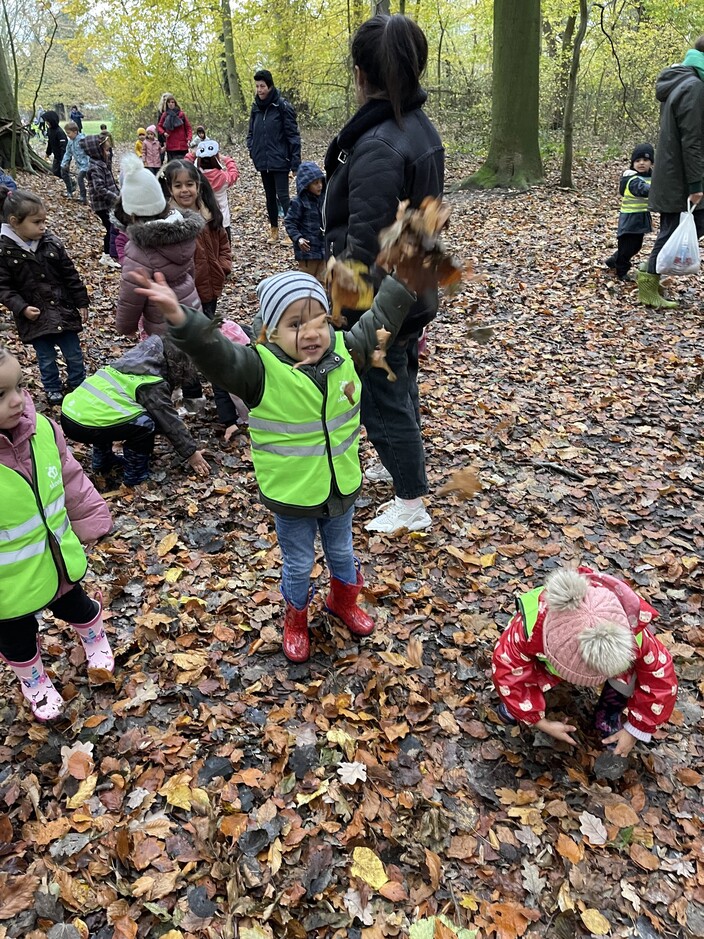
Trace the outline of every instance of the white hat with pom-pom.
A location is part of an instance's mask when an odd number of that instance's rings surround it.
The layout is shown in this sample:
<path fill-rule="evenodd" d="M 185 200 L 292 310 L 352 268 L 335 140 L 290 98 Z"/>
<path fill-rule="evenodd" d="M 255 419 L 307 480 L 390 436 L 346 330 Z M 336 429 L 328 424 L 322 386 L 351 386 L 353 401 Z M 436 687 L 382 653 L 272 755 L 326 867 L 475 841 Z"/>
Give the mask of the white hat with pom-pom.
<path fill-rule="evenodd" d="M 160 185 L 154 174 L 145 168 L 141 160 L 134 154 L 127 154 L 121 161 L 121 173 L 122 177 L 121 190 L 122 206 L 126 214 L 148 218 L 156 216 L 163 212 L 166 207 L 166 200 Z"/>

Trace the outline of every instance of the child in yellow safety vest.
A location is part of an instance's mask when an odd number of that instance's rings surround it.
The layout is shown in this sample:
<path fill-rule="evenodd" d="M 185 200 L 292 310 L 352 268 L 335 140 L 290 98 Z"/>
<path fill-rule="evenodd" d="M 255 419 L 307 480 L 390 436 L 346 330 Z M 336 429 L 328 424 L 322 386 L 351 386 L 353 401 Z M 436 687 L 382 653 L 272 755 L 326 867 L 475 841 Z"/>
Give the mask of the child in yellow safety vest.
<path fill-rule="evenodd" d="M 652 232 L 652 219 L 648 207 L 648 199 L 654 162 L 654 146 L 648 142 L 635 147 L 632 153 L 629 169 L 625 170 L 620 181 L 621 202 L 617 235 L 617 251 L 604 261 L 606 266 L 614 270 L 618 279 L 622 281 L 627 281 L 632 259 L 641 249 L 645 234 Z"/>
<path fill-rule="evenodd" d="M 60 717 L 64 701 L 46 673 L 39 648 L 37 613 L 48 607 L 56 617 L 71 624 L 82 642 L 89 668 L 114 671 L 114 658 L 103 626 L 101 593 L 92 600 L 81 585 L 88 563 L 82 545 L 92 542 L 112 530 L 110 511 L 68 449 L 58 425 L 36 412 L 31 398 L 24 389 L 20 364 L 7 348 L 0 346 L 0 561 L 0 657 L 20 679 L 22 693 L 37 720 L 46 721 Z"/>
<path fill-rule="evenodd" d="M 624 582 L 582 566 L 577 570 L 557 570 L 547 578 L 546 585 L 522 595 L 517 602 L 518 609 L 495 646 L 492 664 L 492 678 L 500 699 L 497 714 L 507 724 L 525 723 L 574 746 L 573 725 L 546 718 L 545 693 L 563 681 L 586 688 L 604 685 L 595 712 L 595 724 L 605 746 L 612 746 L 617 755 L 626 756 L 638 741 L 648 742 L 655 731 L 671 717 L 678 688 L 670 654 L 648 626 L 659 614 Z"/>
<path fill-rule="evenodd" d="M 68 439 L 93 445 L 92 469 L 105 476 L 114 470 L 122 471 L 125 485 L 134 487 L 149 478 L 149 466 L 157 429 L 167 437 L 180 457 L 201 476 L 209 476 L 209 466 L 188 430 L 178 416 L 171 399 L 172 392 L 185 383 L 193 381 L 195 371 L 187 358 L 168 341 L 158 336 L 151 336 L 129 350 L 117 361 L 100 369 L 63 400 L 61 420 L 63 429 Z M 114 441 L 123 441 L 123 455 L 119 456 L 113 450 Z"/>
<path fill-rule="evenodd" d="M 349 331 L 335 331 L 328 321 L 328 300 L 322 285 L 308 273 L 290 272 L 268 277 L 259 284 L 260 313 L 254 323 L 255 346 L 231 343 L 202 313 L 182 307 L 159 273 L 153 281 L 138 272 L 130 275 L 142 293 L 157 305 L 171 327 L 169 334 L 177 346 L 187 352 L 206 377 L 242 399 L 248 408 L 252 456 L 262 501 L 272 510 L 283 561 L 282 592 L 286 605 L 283 629 L 283 651 L 291 661 L 307 661 L 310 651 L 308 616 L 311 572 L 315 561 L 315 541 L 318 531 L 331 575 L 331 587 L 325 605 L 355 636 L 369 636 L 375 624 L 357 602 L 364 582 L 353 552 L 352 521 L 355 500 L 362 482 L 358 450 L 361 385 L 358 373 L 374 366 L 378 330 L 387 329 L 393 341 L 415 297 L 396 279 L 386 276 L 371 307 Z"/>

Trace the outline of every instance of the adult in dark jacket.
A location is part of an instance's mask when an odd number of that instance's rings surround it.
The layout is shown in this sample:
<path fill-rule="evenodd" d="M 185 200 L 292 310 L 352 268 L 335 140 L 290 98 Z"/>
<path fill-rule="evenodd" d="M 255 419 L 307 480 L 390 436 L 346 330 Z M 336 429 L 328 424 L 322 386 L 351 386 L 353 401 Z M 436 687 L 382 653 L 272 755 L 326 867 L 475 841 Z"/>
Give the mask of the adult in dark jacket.
<path fill-rule="evenodd" d="M 53 157 L 52 172 L 54 176 L 61 178 L 61 164 L 66 148 L 68 140 L 64 131 L 59 125 L 60 117 L 55 111 L 44 111 L 43 117 L 48 129 L 48 136 L 46 154 L 46 158 Z"/>
<path fill-rule="evenodd" d="M 257 171 L 261 174 L 266 200 L 267 213 L 270 225 L 270 233 L 266 243 L 273 244 L 278 243 L 278 199 L 285 216 L 289 208 L 289 172 L 297 173 L 301 160 L 301 141 L 294 108 L 276 89 L 271 72 L 261 68 L 254 75 L 256 94 L 251 110 L 246 144 L 251 158 Z"/>
<path fill-rule="evenodd" d="M 79 109 L 78 105 L 73 105 L 70 112 L 70 120 L 77 124 L 79 133 L 82 133 L 82 120 L 84 115 Z"/>
<path fill-rule="evenodd" d="M 427 42 L 421 29 L 408 17 L 379 15 L 361 25 L 352 41 L 352 56 L 359 109 L 330 144 L 324 163 L 328 181 L 323 214 L 327 254 L 350 261 L 378 289 L 379 272 L 375 270 L 379 232 L 394 220 L 401 199 L 417 208 L 425 197 L 442 195 L 444 176 L 444 151 L 439 135 L 422 109 L 427 96 L 418 83 L 427 61 Z M 418 341 L 423 328 L 435 317 L 438 307 L 437 289 L 419 295 L 386 357 L 399 380 L 389 383 L 381 370 L 375 369 L 363 376 L 362 420 L 384 466 L 368 471 L 371 480 L 393 479 L 397 497 L 367 526 L 367 530 L 393 533 L 403 529 L 420 530 L 429 527 L 432 522 L 420 498 L 428 492 L 424 450 L 420 428 L 417 379 Z M 368 306 L 371 290 L 361 292 L 357 309 L 342 311 L 351 325 Z"/>
<path fill-rule="evenodd" d="M 649 210 L 660 213 L 660 228 L 647 264 L 647 271 L 638 273 L 639 298 L 645 305 L 656 307 L 677 307 L 676 302 L 663 299 L 659 290 L 659 277 L 656 272 L 656 261 L 661 249 L 679 224 L 680 213 L 686 211 L 688 198 L 696 207 L 694 215 L 698 236 L 704 235 L 704 206 L 701 201 L 704 194 L 704 35 L 696 40 L 694 48 L 687 51 L 683 64 L 672 66 L 661 72 L 656 81 L 656 96 L 660 104 L 660 126 L 657 163 L 654 169 L 649 198 Z"/>

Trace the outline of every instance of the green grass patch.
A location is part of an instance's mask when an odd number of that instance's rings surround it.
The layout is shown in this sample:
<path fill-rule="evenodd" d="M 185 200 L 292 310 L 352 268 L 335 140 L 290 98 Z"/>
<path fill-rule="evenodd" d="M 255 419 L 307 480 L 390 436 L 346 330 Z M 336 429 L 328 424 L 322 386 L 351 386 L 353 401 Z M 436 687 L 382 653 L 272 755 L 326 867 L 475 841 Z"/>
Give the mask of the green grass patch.
<path fill-rule="evenodd" d="M 83 126 L 83 133 L 87 135 L 96 135 L 100 133 L 100 124 L 104 122 L 112 133 L 113 122 L 109 120 L 102 121 L 100 120 L 83 120 L 82 124 Z"/>

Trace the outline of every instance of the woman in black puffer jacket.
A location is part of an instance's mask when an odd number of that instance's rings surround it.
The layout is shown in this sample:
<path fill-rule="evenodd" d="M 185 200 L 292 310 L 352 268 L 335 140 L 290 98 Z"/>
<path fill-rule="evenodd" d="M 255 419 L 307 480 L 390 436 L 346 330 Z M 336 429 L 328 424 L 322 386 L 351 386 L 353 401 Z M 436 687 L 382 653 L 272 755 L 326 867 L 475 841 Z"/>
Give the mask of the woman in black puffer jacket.
<path fill-rule="evenodd" d="M 417 209 L 426 196 L 442 196 L 444 177 L 444 151 L 439 134 L 422 109 L 427 96 L 418 82 L 427 62 L 427 41 L 422 31 L 409 17 L 378 15 L 361 25 L 352 41 L 352 57 L 359 109 L 331 142 L 324 162 L 328 183 L 323 214 L 327 255 L 352 261 L 376 292 L 383 274 L 375 268 L 379 232 L 394 221 L 400 200 L 407 200 Z M 420 294 L 393 345 L 387 350 L 387 360 L 399 379 L 388 383 L 385 371 L 373 368 L 363 376 L 362 420 L 384 466 L 369 470 L 370 480 L 393 479 L 397 496 L 366 529 L 385 533 L 428 528 L 432 522 L 420 498 L 428 492 L 418 401 L 418 340 L 424 327 L 435 317 L 438 307 L 437 289 Z M 359 299 L 357 310 L 343 309 L 349 328 L 370 305 L 372 289 Z"/>

